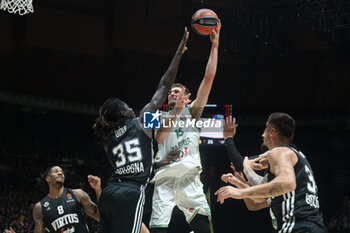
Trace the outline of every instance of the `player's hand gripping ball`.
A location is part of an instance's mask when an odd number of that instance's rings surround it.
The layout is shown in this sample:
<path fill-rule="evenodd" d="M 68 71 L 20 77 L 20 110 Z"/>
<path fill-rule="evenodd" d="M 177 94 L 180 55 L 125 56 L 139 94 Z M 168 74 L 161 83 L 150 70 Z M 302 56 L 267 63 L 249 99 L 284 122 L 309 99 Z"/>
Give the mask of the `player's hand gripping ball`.
<path fill-rule="evenodd" d="M 218 17 L 215 12 L 209 9 L 201 9 L 199 10 L 193 14 L 191 22 L 192 29 L 198 34 L 203 36 L 211 34 L 216 27 L 219 20 Z"/>

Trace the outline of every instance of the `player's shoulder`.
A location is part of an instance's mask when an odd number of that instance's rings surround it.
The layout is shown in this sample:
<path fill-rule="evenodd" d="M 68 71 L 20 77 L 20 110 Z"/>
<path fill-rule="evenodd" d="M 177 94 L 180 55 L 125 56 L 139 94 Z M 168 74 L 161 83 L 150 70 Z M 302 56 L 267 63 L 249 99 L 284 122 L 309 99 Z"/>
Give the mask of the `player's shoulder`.
<path fill-rule="evenodd" d="M 42 204 L 41 206 L 41 201 L 40 201 L 36 203 L 35 202 L 34 209 L 37 208 L 41 208 Z"/>
<path fill-rule="evenodd" d="M 82 196 L 85 192 L 84 190 L 83 192 L 83 190 L 79 188 L 80 189 L 71 189 L 71 190 L 76 197 L 78 198 Z"/>
<path fill-rule="evenodd" d="M 293 163 L 298 160 L 297 157 L 296 153 L 293 150 L 287 146 L 280 146 L 272 149 L 268 152 L 268 156 L 267 156 L 269 160 L 281 160 L 279 159 L 289 160 L 293 161 Z"/>
<path fill-rule="evenodd" d="M 33 208 L 33 216 L 35 219 L 40 218 L 43 216 L 42 210 L 42 206 L 40 201 L 36 203 Z"/>

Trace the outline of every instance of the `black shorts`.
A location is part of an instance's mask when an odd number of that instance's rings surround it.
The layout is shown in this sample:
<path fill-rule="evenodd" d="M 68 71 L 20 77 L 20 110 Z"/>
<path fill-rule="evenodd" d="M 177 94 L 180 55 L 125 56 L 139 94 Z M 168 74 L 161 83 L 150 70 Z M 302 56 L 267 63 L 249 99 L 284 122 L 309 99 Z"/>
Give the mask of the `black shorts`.
<path fill-rule="evenodd" d="M 103 190 L 98 203 L 100 214 L 100 232 L 105 233 L 139 233 L 141 228 L 142 221 L 143 209 L 145 198 L 144 191 L 145 187 L 134 183 L 128 182 L 110 182 Z"/>
<path fill-rule="evenodd" d="M 275 232 L 281 232 L 302 233 L 326 233 L 328 232 L 326 228 L 323 223 L 319 223 L 311 221 L 299 221 L 297 220 L 293 226 L 288 227 L 288 225 L 280 231 L 279 230 Z"/>

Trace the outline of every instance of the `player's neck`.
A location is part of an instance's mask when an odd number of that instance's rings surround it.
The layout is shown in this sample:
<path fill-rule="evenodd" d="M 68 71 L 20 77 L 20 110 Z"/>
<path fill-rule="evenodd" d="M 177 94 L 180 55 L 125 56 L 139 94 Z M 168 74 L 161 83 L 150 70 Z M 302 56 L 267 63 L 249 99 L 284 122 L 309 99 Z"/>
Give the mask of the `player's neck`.
<path fill-rule="evenodd" d="M 276 147 L 278 147 L 284 145 L 289 145 L 289 142 L 285 140 L 277 140 L 273 142 L 272 141 L 272 145 L 270 149 L 269 147 L 270 150 Z"/>
<path fill-rule="evenodd" d="M 60 197 L 61 197 L 62 193 L 63 193 L 64 187 L 63 185 L 55 184 L 56 185 L 52 185 L 50 188 L 50 190 L 48 196 L 51 198 L 56 199 Z"/>

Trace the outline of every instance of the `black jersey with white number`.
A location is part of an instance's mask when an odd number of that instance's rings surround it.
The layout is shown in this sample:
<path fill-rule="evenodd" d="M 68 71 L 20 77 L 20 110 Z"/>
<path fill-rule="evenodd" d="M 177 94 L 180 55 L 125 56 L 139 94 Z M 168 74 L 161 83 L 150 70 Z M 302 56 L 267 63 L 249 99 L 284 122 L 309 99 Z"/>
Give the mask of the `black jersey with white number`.
<path fill-rule="evenodd" d="M 318 190 L 310 164 L 303 153 L 290 146 L 285 146 L 294 151 L 298 158 L 298 162 L 295 164 L 294 169 L 296 180 L 296 189 L 293 191 L 288 193 L 271 199 L 271 208 L 270 212 L 276 217 L 277 223 L 277 230 L 282 230 L 282 232 L 291 232 L 297 221 L 310 221 L 318 225 L 322 228 L 324 228 L 322 214 L 319 208 L 318 194 Z M 275 178 L 275 175 L 270 172 L 268 168 L 268 182 Z"/>
<path fill-rule="evenodd" d="M 89 231 L 86 222 L 86 218 L 85 213 L 81 205 L 71 189 L 64 188 L 62 195 L 56 199 L 51 198 L 48 196 L 44 197 L 40 202 L 42 207 L 42 211 L 44 219 L 44 224 L 46 231 L 51 233 L 55 232 L 60 233 L 71 233 L 75 232 L 82 233 L 88 233 Z"/>
<path fill-rule="evenodd" d="M 145 134 L 137 118 L 126 120 L 124 125 L 108 134 L 106 148 L 109 159 L 114 169 L 114 173 L 109 181 L 132 181 L 143 185 L 147 183 L 151 173 L 154 159 L 153 156 L 153 148 L 152 139 Z"/>

